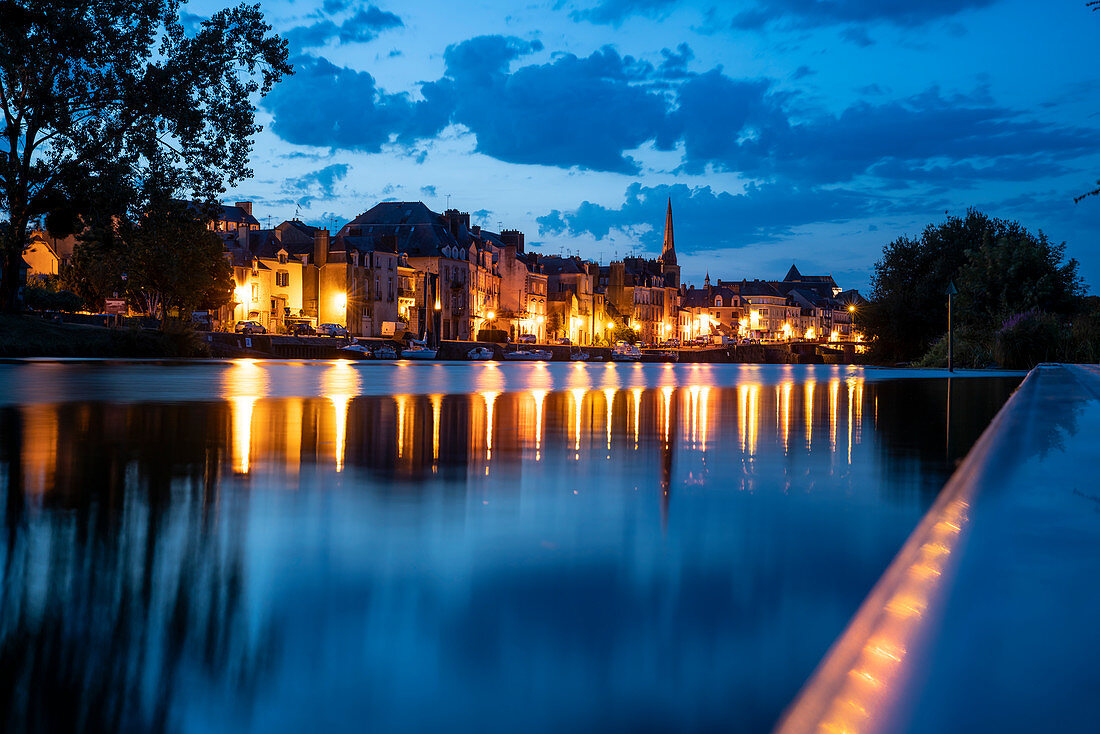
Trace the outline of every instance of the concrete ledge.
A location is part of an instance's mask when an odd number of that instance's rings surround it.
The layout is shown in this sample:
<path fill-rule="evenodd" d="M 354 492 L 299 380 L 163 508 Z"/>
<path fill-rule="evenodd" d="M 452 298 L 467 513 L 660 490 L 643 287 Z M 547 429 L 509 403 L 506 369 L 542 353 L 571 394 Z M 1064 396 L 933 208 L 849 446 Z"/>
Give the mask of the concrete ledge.
<path fill-rule="evenodd" d="M 777 726 L 777 732 L 969 732 L 1100 731 L 1100 623 L 1100 486 L 1100 368 L 1043 364 L 1031 372 L 978 441 Z"/>

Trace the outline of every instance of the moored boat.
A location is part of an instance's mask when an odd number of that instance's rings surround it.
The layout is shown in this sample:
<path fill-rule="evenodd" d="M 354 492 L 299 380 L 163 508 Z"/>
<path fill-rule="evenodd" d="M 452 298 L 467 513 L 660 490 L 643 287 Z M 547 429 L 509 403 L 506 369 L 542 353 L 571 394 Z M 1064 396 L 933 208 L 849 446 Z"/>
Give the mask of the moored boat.
<path fill-rule="evenodd" d="M 549 361 L 552 357 L 552 353 L 541 350 L 519 350 L 505 354 L 504 357 L 506 360 L 517 361 Z"/>
<path fill-rule="evenodd" d="M 398 356 L 397 351 L 392 346 L 384 345 L 374 351 L 374 357 L 377 359 L 385 359 L 389 360 L 396 359 Z"/>
<path fill-rule="evenodd" d="M 482 361 L 491 359 L 494 354 L 492 350 L 486 347 L 476 347 L 476 348 L 469 350 L 466 355 L 468 360 Z"/>
<path fill-rule="evenodd" d="M 407 359 L 411 359 L 428 360 L 435 359 L 437 354 L 437 350 L 431 349 L 424 346 L 415 346 L 402 350 L 400 358 Z"/>
<path fill-rule="evenodd" d="M 586 352 L 581 351 L 570 354 L 570 361 L 587 361 L 590 359 L 590 355 Z"/>
<path fill-rule="evenodd" d="M 638 347 L 634 345 L 624 344 L 620 344 L 615 347 L 610 358 L 614 361 L 625 362 L 637 362 L 642 360 L 642 353 Z"/>
<path fill-rule="evenodd" d="M 338 350 L 343 358 L 358 359 L 370 359 L 374 358 L 374 354 L 364 345 L 357 343 L 353 343 L 342 347 Z"/>

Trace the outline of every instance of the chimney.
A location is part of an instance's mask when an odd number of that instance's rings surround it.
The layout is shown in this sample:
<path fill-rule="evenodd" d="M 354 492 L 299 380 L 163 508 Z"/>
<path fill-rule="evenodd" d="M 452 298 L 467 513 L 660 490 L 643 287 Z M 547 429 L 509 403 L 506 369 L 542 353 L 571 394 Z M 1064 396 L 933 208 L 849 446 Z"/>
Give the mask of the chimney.
<path fill-rule="evenodd" d="M 525 241 L 525 237 L 523 233 L 516 230 L 505 230 L 501 232 L 501 238 L 505 245 L 515 247 L 517 253 L 524 253 Z"/>
<path fill-rule="evenodd" d="M 243 210 L 249 215 L 251 216 L 253 212 L 252 203 L 251 201 L 245 201 L 243 202 L 236 202 L 235 205 Z"/>
<path fill-rule="evenodd" d="M 321 267 L 327 263 L 329 248 L 329 231 L 326 229 L 318 229 L 314 235 L 314 264 Z"/>

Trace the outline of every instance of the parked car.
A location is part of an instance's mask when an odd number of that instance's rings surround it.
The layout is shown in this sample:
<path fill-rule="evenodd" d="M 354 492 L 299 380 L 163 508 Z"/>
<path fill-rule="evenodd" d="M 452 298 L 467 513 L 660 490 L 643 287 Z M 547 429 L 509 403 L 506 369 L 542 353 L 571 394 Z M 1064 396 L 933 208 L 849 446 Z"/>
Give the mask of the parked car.
<path fill-rule="evenodd" d="M 240 321 L 236 323 L 235 332 L 247 335 L 260 334 L 266 334 L 266 329 L 263 325 L 256 321 Z"/>
<path fill-rule="evenodd" d="M 572 345 L 571 339 L 567 337 L 563 337 L 555 341 L 559 345 Z"/>
<path fill-rule="evenodd" d="M 668 347 L 680 347 L 681 343 L 680 339 L 676 338 L 671 338 L 664 342 L 663 346 Z"/>
<path fill-rule="evenodd" d="M 316 334 L 316 331 L 310 323 L 298 323 L 291 326 L 290 333 L 295 336 L 311 336 Z"/>
<path fill-rule="evenodd" d="M 532 334 L 520 334 L 517 338 L 517 342 L 522 343 L 533 344 L 537 342 L 537 337 Z"/>
<path fill-rule="evenodd" d="M 345 326 L 333 323 L 327 323 L 319 325 L 317 331 L 320 335 L 336 337 L 346 337 L 348 332 Z"/>

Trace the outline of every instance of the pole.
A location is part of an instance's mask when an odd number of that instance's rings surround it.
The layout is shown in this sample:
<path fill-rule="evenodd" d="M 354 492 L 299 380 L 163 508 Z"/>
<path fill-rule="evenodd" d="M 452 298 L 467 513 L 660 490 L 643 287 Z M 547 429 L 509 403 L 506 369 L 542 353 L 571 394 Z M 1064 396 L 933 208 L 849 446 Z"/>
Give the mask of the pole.
<path fill-rule="evenodd" d="M 949 372 L 953 372 L 953 336 L 952 313 L 952 294 L 948 294 L 948 355 L 947 360 Z"/>

